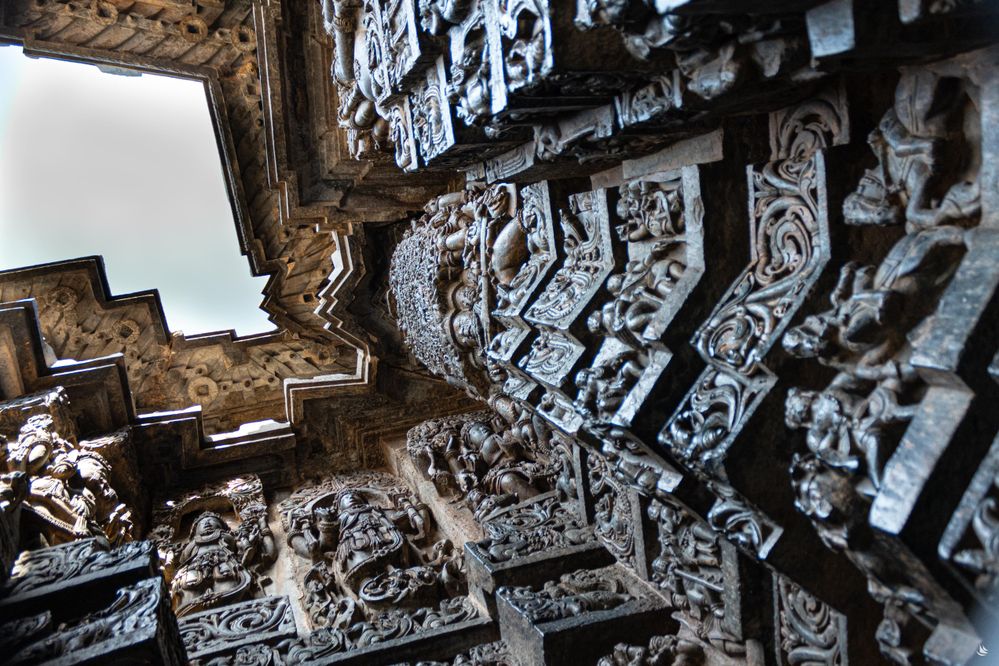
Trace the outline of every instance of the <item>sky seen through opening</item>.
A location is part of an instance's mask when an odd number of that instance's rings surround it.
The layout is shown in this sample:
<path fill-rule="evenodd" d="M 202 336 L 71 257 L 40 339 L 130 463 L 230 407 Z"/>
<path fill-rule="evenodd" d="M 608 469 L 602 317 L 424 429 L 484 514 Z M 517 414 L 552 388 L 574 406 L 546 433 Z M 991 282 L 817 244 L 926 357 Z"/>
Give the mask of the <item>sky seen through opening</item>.
<path fill-rule="evenodd" d="M 113 295 L 158 288 L 169 328 L 190 335 L 234 328 L 240 336 L 261 333 L 274 329 L 259 306 L 267 277 L 252 277 L 247 258 L 241 255 L 203 82 L 154 75 L 124 76 L 106 73 L 91 65 L 24 56 L 19 46 L 0 47 L 0 270 L 102 254 Z"/>

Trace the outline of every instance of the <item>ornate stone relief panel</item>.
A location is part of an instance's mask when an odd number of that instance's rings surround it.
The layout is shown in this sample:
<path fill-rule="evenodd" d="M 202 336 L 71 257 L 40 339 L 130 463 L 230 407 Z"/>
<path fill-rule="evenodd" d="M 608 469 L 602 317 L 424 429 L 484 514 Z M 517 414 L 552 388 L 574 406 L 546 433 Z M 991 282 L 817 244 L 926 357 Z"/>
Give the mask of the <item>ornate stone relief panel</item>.
<path fill-rule="evenodd" d="M 781 663 L 792 664 L 802 663 L 806 660 L 813 663 L 834 666 L 844 663 L 847 637 L 847 618 L 785 578 L 778 576 L 775 581 L 775 593 L 777 618 L 780 639 L 779 652 Z"/>
<path fill-rule="evenodd" d="M 228 333 L 188 340 L 180 336 L 168 337 L 158 297 L 145 295 L 116 298 L 109 295 L 102 262 L 81 260 L 39 268 L 7 272 L 0 276 L 0 302 L 33 297 L 38 305 L 42 331 L 59 359 L 91 359 L 117 353 L 123 354 L 137 408 L 143 411 L 159 411 L 200 405 L 209 427 L 214 431 L 233 429 L 248 421 L 285 418 L 283 383 L 288 378 L 357 374 L 361 361 L 352 345 L 325 343 L 280 333 L 237 341 Z"/>
<path fill-rule="evenodd" d="M 182 618 L 179 624 L 181 638 L 186 648 L 188 658 L 193 661 L 205 661 L 223 654 L 237 652 L 242 645 L 262 642 L 273 643 L 285 638 L 297 637 L 296 622 L 287 597 L 266 597 L 261 599 L 228 604 L 220 608 L 194 613 Z"/>
<path fill-rule="evenodd" d="M 461 497 L 480 522 L 486 523 L 491 515 L 503 507 L 523 502 L 551 489 L 558 471 L 550 457 L 550 432 L 541 424 L 535 424 L 528 416 L 512 426 L 490 412 L 481 412 L 474 414 L 442 418 L 425 422 L 407 432 L 407 448 L 413 461 L 427 479 L 432 480 L 440 495 Z"/>
<path fill-rule="evenodd" d="M 762 362 L 819 276 L 831 252 L 825 198 L 825 163 L 820 149 L 848 141 L 841 99 L 832 97 L 777 114 L 771 132 L 778 142 L 772 146 L 774 161 L 749 170 L 751 262 L 729 289 L 706 323 L 697 331 L 693 343 L 708 366 L 660 434 L 660 440 L 677 458 L 694 467 L 708 466 L 724 457 L 733 437 L 776 381 L 774 375 Z"/>
<path fill-rule="evenodd" d="M 904 234 L 887 247 L 878 263 L 846 262 L 829 297 L 831 308 L 811 316 L 784 336 L 784 348 L 799 358 L 813 359 L 835 371 L 831 381 L 817 390 L 793 387 L 785 400 L 787 426 L 804 430 L 807 451 L 796 455 L 792 467 L 798 507 L 811 518 L 827 547 L 843 551 L 868 578 L 871 596 L 885 607 L 877 635 L 883 655 L 898 662 L 917 658 L 922 650 L 930 659 L 973 650 L 976 638 L 967 617 L 934 577 L 895 525 L 906 516 L 905 493 L 896 489 L 903 478 L 916 492 L 926 492 L 927 470 L 914 472 L 908 451 L 927 436 L 926 424 L 932 422 L 946 445 L 954 419 L 967 418 L 967 388 L 954 389 L 939 377 L 948 369 L 933 358 L 941 349 L 932 343 L 947 304 L 944 296 L 958 271 L 974 265 L 974 229 L 982 214 L 977 157 L 978 110 L 971 100 L 979 97 L 975 69 L 943 66 L 903 70 L 896 88 L 895 100 L 868 139 L 877 159 L 877 167 L 867 170 L 842 206 L 845 223 L 862 227 L 904 226 Z M 957 522 L 940 547 L 941 556 L 971 563 L 974 550 L 955 552 Z M 952 410 L 947 418 L 937 416 L 942 408 Z M 924 631 L 933 632 L 921 650 Z"/>
<path fill-rule="evenodd" d="M 432 626 L 457 623 L 477 617 L 474 607 L 462 596 L 466 588 L 462 556 L 449 540 L 440 536 L 426 508 L 398 479 L 384 473 L 370 472 L 338 476 L 298 490 L 278 506 L 289 548 L 297 555 L 295 574 L 303 596 L 303 604 L 312 627 L 333 633 L 342 649 L 365 646 L 388 635 L 399 637 Z"/>
<path fill-rule="evenodd" d="M 150 535 L 157 545 L 164 576 L 169 584 L 174 612 L 180 617 L 260 596 L 262 592 L 259 573 L 273 562 L 277 554 L 277 546 L 267 522 L 267 508 L 259 478 L 251 475 L 214 484 L 159 503 L 154 510 L 153 529 Z"/>
<path fill-rule="evenodd" d="M 128 432 L 123 431 L 101 438 L 79 441 L 75 421 L 69 412 L 69 402 L 64 389 L 0 404 L 3 430 L 0 434 L 0 496 L 15 532 L 20 525 L 20 541 L 23 547 L 65 544 L 78 539 L 98 537 L 118 546 L 138 536 L 136 508 L 138 473 Z"/>

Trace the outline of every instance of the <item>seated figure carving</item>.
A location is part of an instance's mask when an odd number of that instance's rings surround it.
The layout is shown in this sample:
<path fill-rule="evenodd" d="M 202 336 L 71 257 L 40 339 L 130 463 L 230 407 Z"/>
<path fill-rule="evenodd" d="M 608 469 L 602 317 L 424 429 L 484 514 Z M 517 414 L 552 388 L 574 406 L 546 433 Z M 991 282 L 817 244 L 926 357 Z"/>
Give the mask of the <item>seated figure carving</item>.
<path fill-rule="evenodd" d="M 445 539 L 428 544 L 433 527 L 427 509 L 400 486 L 371 483 L 338 488 L 319 486 L 315 492 L 289 498 L 282 509 L 288 542 L 294 552 L 312 563 L 302 579 L 303 602 L 313 625 L 345 630 L 386 608 L 400 607 L 419 608 L 433 603 L 442 596 L 453 596 L 464 592 L 464 576 L 461 552 Z"/>

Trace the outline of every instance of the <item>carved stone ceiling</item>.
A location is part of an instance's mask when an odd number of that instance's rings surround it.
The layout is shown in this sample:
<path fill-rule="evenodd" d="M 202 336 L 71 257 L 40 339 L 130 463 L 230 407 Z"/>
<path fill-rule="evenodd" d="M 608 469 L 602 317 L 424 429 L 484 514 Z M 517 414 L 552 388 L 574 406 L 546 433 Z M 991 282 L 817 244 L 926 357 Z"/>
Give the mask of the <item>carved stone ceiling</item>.
<path fill-rule="evenodd" d="M 205 83 L 242 249 L 255 275 L 269 275 L 262 307 L 279 329 L 275 333 L 238 339 L 230 333 L 191 336 L 168 333 L 156 293 L 117 298 L 109 293 L 101 262 L 95 258 L 0 273 L 0 301 L 35 298 L 44 335 L 58 358 L 81 360 L 123 353 L 137 409 L 141 412 L 201 405 L 208 431 L 230 430 L 247 421 L 287 418 L 284 379 L 297 378 L 290 400 L 341 385 L 367 384 L 374 357 L 368 339 L 345 310 L 362 275 L 363 222 L 398 220 L 440 189 L 441 178 L 401 176 L 387 165 L 348 159 L 342 132 L 336 131 L 334 91 L 328 79 L 332 43 L 322 29 L 318 3 L 283 3 L 271 0 L 109 1 L 18 0 L 0 5 L 0 40 L 23 45 L 26 53 L 195 78 Z M 389 195 L 382 194 L 390 173 L 394 187 Z"/>

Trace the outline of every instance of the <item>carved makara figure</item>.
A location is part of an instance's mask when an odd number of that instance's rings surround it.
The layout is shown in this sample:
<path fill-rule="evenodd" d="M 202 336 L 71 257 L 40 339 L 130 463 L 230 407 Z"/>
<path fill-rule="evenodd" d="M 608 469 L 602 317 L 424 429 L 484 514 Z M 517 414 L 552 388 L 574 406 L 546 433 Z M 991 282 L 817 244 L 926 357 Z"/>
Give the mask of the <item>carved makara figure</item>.
<path fill-rule="evenodd" d="M 235 534 L 219 514 L 207 510 L 198 516 L 192 525 L 188 541 L 181 550 L 171 585 L 172 601 L 176 614 L 180 616 L 243 600 L 253 595 L 253 577 L 243 564 L 243 557 Z"/>

